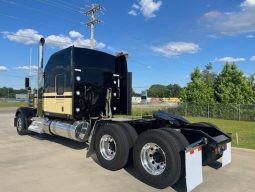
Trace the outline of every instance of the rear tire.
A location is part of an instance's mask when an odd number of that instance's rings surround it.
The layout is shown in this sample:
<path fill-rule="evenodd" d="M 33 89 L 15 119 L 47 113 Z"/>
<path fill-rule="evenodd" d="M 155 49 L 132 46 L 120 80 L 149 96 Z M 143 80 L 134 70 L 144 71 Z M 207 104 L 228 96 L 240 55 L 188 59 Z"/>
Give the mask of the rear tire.
<path fill-rule="evenodd" d="M 118 123 L 125 131 L 127 133 L 130 147 L 131 148 L 133 147 L 138 136 L 137 132 L 135 131 L 134 126 L 133 128 L 130 124 L 126 123 Z"/>
<path fill-rule="evenodd" d="M 181 173 L 180 177 L 176 182 L 183 178 L 184 177 L 186 173 L 185 172 L 185 149 L 189 144 L 188 140 L 186 139 L 184 135 L 183 135 L 179 132 L 170 128 L 165 127 L 160 129 L 164 131 L 168 134 L 169 134 L 175 138 L 177 143 L 178 143 L 178 149 L 181 159 Z"/>
<path fill-rule="evenodd" d="M 17 116 L 16 123 L 17 133 L 20 135 L 26 135 L 28 134 L 27 125 L 24 115 L 23 116 L 20 112 Z"/>
<path fill-rule="evenodd" d="M 130 146 L 128 138 L 128 136 L 125 131 L 120 125 L 112 123 L 108 123 L 106 124 L 105 124 L 97 130 L 95 141 L 95 150 L 97 157 L 99 161 L 102 166 L 103 167 L 109 170 L 115 171 L 120 169 L 124 167 L 126 165 L 128 158 Z"/>
<path fill-rule="evenodd" d="M 179 179 L 181 172 L 181 159 L 178 150 L 179 146 L 176 141 L 176 139 L 169 134 L 162 130 L 149 130 L 139 135 L 139 136 L 136 142 L 133 150 L 133 154 L 134 166 L 141 175 L 144 181 L 150 185 L 157 188 L 162 189 L 172 185 Z"/>
<path fill-rule="evenodd" d="M 167 132 L 173 136 L 173 138 L 174 136 L 177 142 L 178 142 L 181 149 L 181 150 L 185 150 L 183 149 L 189 145 L 189 144 L 188 140 L 179 132 L 175 130 L 170 129 L 172 128 L 170 128 L 164 127 L 160 129 L 163 130 Z"/>
<path fill-rule="evenodd" d="M 133 162 L 133 147 L 138 136 L 137 132 L 135 131 L 134 127 L 127 123 L 119 123 L 119 124 L 125 131 L 128 136 L 130 150 L 129 148 L 129 155 L 128 160 L 126 166 L 128 166 L 132 164 Z"/>

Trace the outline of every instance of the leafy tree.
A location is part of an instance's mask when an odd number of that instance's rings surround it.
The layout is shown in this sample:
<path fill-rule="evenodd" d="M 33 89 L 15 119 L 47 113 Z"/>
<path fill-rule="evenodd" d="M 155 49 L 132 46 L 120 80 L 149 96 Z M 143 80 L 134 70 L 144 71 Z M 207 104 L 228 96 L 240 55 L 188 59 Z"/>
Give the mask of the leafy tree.
<path fill-rule="evenodd" d="M 217 75 L 211 70 L 213 69 L 212 64 L 213 63 L 208 63 L 202 73 L 203 78 L 207 85 L 211 86 L 215 86 L 214 85 Z"/>
<path fill-rule="evenodd" d="M 255 74 L 251 75 L 250 74 L 249 81 L 251 82 L 253 89 L 254 92 L 255 90 Z"/>
<path fill-rule="evenodd" d="M 187 84 L 187 87 L 183 89 L 182 93 L 181 94 L 182 99 L 187 102 L 193 102 L 206 103 L 210 103 L 214 102 L 214 88 L 213 90 L 214 75 L 212 75 L 211 70 L 211 65 L 208 65 L 204 71 L 201 71 L 197 66 L 191 74 L 191 82 Z"/>
<path fill-rule="evenodd" d="M 233 64 L 226 63 L 222 71 L 219 75 L 216 81 L 215 86 L 215 93 L 216 101 L 220 102 L 221 103 L 232 103 L 247 104 L 254 103 L 255 101 L 255 96 L 251 81 L 247 78 L 244 75 L 237 67 L 237 65 Z"/>
<path fill-rule="evenodd" d="M 176 84 L 170 84 L 168 85 L 167 86 L 168 92 L 167 97 L 180 97 L 180 93 L 182 88 L 178 85 Z"/>
<path fill-rule="evenodd" d="M 3 88 L 0 88 L 0 98 L 7 98 L 9 95 L 9 98 L 15 98 L 16 94 L 23 94 L 28 92 L 24 89 L 15 90 L 15 89 L 8 87 L 10 88 L 5 87 L 1 87 Z"/>
<path fill-rule="evenodd" d="M 162 98 L 164 97 L 168 97 L 169 93 L 169 91 L 166 86 L 158 84 L 154 84 L 156 85 L 153 85 L 149 88 L 148 93 L 148 97 L 158 97 Z"/>

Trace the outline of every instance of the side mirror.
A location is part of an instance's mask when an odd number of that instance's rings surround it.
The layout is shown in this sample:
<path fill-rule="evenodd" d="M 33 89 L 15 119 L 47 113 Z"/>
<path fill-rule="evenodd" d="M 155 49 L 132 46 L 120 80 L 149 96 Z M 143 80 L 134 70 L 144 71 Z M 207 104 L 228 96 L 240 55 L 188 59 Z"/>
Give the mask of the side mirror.
<path fill-rule="evenodd" d="M 28 88 L 26 89 L 30 88 L 30 81 L 29 83 L 30 79 L 26 77 L 25 80 L 25 88 Z"/>

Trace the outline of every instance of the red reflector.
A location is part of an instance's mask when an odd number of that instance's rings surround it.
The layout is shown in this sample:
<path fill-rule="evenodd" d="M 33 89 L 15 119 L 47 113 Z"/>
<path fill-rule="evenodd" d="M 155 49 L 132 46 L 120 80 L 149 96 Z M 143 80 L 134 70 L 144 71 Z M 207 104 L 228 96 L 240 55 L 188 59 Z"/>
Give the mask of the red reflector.
<path fill-rule="evenodd" d="M 190 150 L 190 154 L 194 154 L 194 150 L 192 150 L 194 149 Z"/>
<path fill-rule="evenodd" d="M 198 151 L 202 151 L 202 146 L 199 146 L 198 149 Z"/>

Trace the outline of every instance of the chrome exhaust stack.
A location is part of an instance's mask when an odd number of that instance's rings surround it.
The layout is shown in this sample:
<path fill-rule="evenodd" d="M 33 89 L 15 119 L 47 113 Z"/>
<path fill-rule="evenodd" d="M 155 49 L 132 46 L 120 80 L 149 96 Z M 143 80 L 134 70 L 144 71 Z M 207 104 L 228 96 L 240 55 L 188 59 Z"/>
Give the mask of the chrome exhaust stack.
<path fill-rule="evenodd" d="M 43 38 L 41 38 L 39 44 L 38 62 L 38 74 L 37 91 L 37 115 L 40 117 L 44 116 L 43 115 L 43 102 L 42 104 L 43 88 L 44 84 L 43 77 L 43 59 L 44 49 L 45 39 Z"/>

